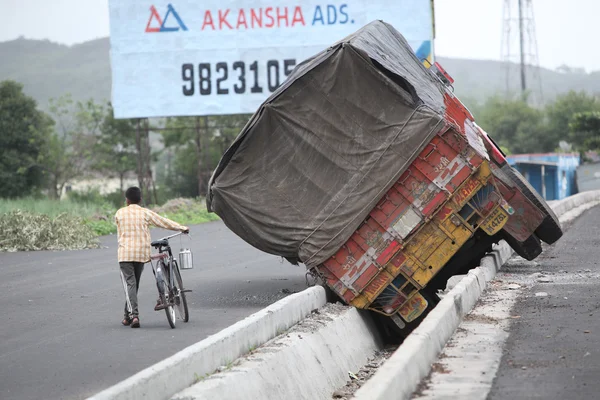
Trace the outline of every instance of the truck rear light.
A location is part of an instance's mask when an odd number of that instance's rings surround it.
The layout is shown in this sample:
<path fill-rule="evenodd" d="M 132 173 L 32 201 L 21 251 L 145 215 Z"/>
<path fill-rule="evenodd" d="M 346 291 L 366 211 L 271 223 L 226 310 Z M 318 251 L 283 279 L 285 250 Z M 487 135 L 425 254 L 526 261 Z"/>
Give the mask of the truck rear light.
<path fill-rule="evenodd" d="M 381 309 L 387 314 L 392 314 L 408 299 L 403 294 L 396 291 L 395 292 L 393 288 L 389 287 L 380 295 L 381 300 L 378 299 L 381 304 Z"/>
<path fill-rule="evenodd" d="M 501 205 L 504 210 L 510 215 L 513 215 L 515 211 L 513 207 L 503 198 L 501 200 Z"/>

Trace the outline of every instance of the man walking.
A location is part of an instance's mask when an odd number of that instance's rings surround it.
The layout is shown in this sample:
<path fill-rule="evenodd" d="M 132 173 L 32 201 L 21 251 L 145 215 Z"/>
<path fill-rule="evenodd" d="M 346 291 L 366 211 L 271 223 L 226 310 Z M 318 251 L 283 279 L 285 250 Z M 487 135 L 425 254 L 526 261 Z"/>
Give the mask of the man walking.
<path fill-rule="evenodd" d="M 118 260 L 123 281 L 126 286 L 125 316 L 121 324 L 135 328 L 140 328 L 137 294 L 140 279 L 145 263 L 150 261 L 151 249 L 151 242 L 150 225 L 170 230 L 188 233 L 189 228 L 161 216 L 154 212 L 139 205 L 141 201 L 141 190 L 137 187 L 129 187 L 125 194 L 127 206 L 118 210 L 115 216 L 118 238 Z"/>

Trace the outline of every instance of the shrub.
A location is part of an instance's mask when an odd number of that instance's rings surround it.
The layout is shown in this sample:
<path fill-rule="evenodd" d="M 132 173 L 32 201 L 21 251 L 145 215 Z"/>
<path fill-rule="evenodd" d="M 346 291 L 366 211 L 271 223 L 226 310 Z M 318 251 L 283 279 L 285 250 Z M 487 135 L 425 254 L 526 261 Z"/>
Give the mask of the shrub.
<path fill-rule="evenodd" d="M 70 250 L 92 248 L 97 248 L 99 243 L 93 230 L 83 222 L 82 218 L 64 213 L 54 217 L 18 210 L 13 210 L 0 216 L 0 251 L 47 250 Z"/>

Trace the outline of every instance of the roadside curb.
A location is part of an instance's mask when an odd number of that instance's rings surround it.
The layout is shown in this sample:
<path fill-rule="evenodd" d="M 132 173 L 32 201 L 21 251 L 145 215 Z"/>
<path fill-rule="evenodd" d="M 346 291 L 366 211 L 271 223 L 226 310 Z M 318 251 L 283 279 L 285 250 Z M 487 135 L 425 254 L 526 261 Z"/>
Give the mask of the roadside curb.
<path fill-rule="evenodd" d="M 492 252 L 482 259 L 481 266 L 470 271 L 438 304 L 423 321 L 407 338 L 398 349 L 380 368 L 355 394 L 353 399 L 358 400 L 409 399 L 421 380 L 427 376 L 431 367 L 447 342 L 452 336 L 465 315 L 469 313 L 499 269 L 512 256 L 513 250 L 502 240 Z M 552 208 L 559 218 L 571 211 L 579 209 L 580 213 L 587 209 L 586 204 L 599 202 L 600 198 L 600 191 L 581 193 L 551 204 Z"/>
<path fill-rule="evenodd" d="M 247 353 L 251 348 L 259 346 L 301 321 L 314 310 L 326 305 L 326 296 L 324 288 L 320 286 L 315 286 L 298 293 L 293 294 L 253 314 L 246 318 L 152 366 L 89 398 L 91 400 L 135 400 L 143 398 L 147 400 L 159 400 L 165 399 L 194 384 L 197 378 L 212 373 L 221 366 L 229 363 Z"/>
<path fill-rule="evenodd" d="M 219 399 L 223 400 L 310 399 L 327 399 L 335 389 L 344 385 L 348 379 L 348 371 L 357 371 L 381 348 L 381 342 L 370 315 L 355 308 L 336 303 L 328 304 L 283 334 L 238 360 L 225 370 L 211 376 L 173 396 L 170 400 L 208 400 Z"/>

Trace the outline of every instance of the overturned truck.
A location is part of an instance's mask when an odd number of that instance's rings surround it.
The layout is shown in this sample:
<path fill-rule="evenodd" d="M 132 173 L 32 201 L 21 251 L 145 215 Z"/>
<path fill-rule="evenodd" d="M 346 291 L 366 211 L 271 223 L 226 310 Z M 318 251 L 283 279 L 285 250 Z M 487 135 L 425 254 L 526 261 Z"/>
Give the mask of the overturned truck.
<path fill-rule="evenodd" d="M 262 104 L 221 159 L 210 180 L 207 200 L 208 210 L 217 213 L 231 230 L 256 248 L 306 266 L 346 303 L 376 312 L 398 330 L 414 326 L 438 300 L 436 294 L 450 276 L 472 268 L 497 241 L 505 239 L 519 255 L 530 260 L 541 254 L 541 241 L 552 244 L 562 236 L 561 226 L 549 206 L 518 172 L 508 165 L 502 152 L 453 93 L 451 77 L 437 64 L 426 68 L 399 32 L 383 21 L 375 21 L 297 66 L 287 80 Z"/>

